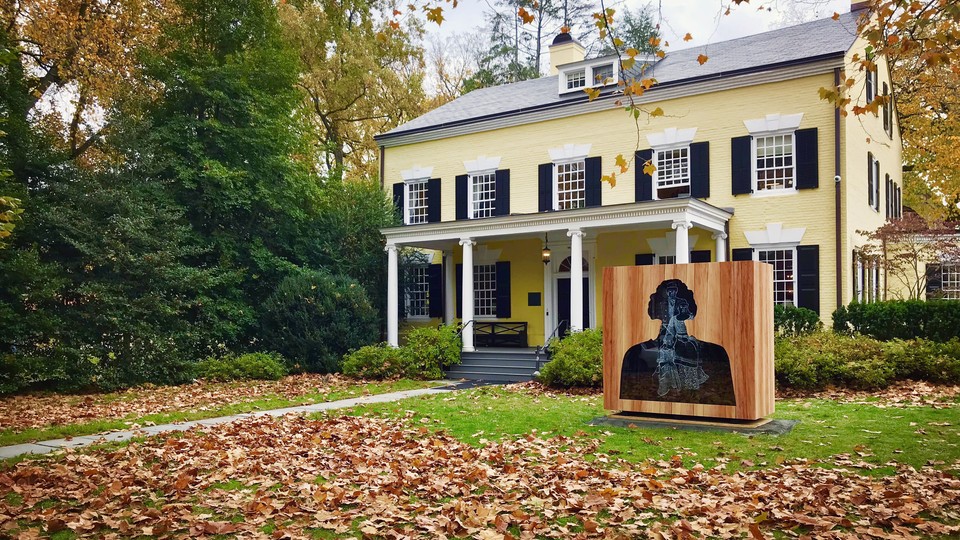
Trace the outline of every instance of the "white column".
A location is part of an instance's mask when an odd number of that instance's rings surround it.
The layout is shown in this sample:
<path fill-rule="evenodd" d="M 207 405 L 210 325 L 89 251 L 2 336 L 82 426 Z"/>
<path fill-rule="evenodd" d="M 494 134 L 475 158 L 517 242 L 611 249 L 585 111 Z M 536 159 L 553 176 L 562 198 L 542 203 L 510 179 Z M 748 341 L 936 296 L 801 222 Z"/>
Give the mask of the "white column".
<path fill-rule="evenodd" d="M 398 347 L 399 292 L 398 251 L 396 244 L 387 244 L 385 250 L 388 254 L 387 304 L 387 342 L 390 347 Z"/>
<path fill-rule="evenodd" d="M 464 324 L 469 323 L 474 320 L 474 287 L 473 264 L 473 248 L 475 241 L 469 238 L 464 238 L 459 241 L 459 245 L 463 246 L 462 275 L 462 289 L 461 293 L 462 309 L 462 321 Z M 463 352 L 471 352 L 475 350 L 474 343 L 474 324 L 472 323 L 464 328 L 462 334 Z"/>
<path fill-rule="evenodd" d="M 718 233 L 714 233 L 712 237 L 715 241 L 715 245 L 716 257 L 715 255 L 716 262 L 722 262 L 726 261 L 727 246 L 726 245 L 727 234 L 722 232 Z"/>
<path fill-rule="evenodd" d="M 445 250 L 443 253 L 444 275 L 444 324 L 452 325 L 455 317 L 455 264 L 452 250 Z"/>
<path fill-rule="evenodd" d="M 582 239 L 584 234 L 580 229 L 568 230 L 567 236 L 571 238 L 571 270 L 570 277 L 571 281 L 570 308 L 570 328 L 571 332 L 578 332 L 583 330 L 583 268 Z"/>
<path fill-rule="evenodd" d="M 675 253 L 676 264 L 689 263 L 689 245 L 688 230 L 693 226 L 688 220 L 677 220 L 672 223 L 672 228 L 676 230 Z"/>

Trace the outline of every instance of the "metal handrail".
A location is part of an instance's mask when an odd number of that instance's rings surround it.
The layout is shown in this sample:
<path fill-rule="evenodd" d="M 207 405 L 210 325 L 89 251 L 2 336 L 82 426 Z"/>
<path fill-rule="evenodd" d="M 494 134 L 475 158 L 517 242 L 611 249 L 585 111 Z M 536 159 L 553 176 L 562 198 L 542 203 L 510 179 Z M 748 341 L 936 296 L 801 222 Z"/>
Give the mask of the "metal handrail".
<path fill-rule="evenodd" d="M 471 320 L 465 323 L 461 323 L 460 326 L 454 337 L 462 340 L 462 334 L 466 327 L 474 322 L 474 320 Z M 440 346 L 438 343 L 437 356 L 439 358 L 441 350 Z M 438 330 L 446 325 L 442 323 L 438 325 Z M 441 364 L 441 370 L 443 369 Z"/>
<path fill-rule="evenodd" d="M 569 322 L 566 320 L 561 320 L 545 340 L 544 345 L 536 347 L 536 357 L 537 367 L 536 372 L 539 373 L 541 366 L 541 354 L 546 352 L 549 356 L 549 343 L 563 325 Z"/>

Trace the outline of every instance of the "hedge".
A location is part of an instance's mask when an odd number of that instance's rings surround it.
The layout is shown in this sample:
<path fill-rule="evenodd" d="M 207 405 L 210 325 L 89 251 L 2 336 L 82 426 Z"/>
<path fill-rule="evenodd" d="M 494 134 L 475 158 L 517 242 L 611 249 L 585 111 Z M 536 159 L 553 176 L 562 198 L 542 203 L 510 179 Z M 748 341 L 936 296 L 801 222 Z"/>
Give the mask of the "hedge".
<path fill-rule="evenodd" d="M 912 300 L 904 301 L 899 300 L 870 303 L 853 303 L 847 306 L 842 306 L 833 312 L 833 327 L 835 332 L 849 334 L 858 333 L 884 341 L 895 339 L 910 339 L 921 338 L 937 342 L 946 342 L 960 335 L 960 301 L 944 300 L 932 300 L 928 301 Z"/>

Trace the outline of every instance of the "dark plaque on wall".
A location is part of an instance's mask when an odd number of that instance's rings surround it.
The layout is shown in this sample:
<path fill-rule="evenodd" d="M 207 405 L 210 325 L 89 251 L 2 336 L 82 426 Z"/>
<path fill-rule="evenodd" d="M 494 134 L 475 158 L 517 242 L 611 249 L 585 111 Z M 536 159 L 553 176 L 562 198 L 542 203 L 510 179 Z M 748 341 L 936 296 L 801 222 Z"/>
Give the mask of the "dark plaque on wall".
<path fill-rule="evenodd" d="M 528 292 L 528 306 L 541 306 L 541 292 Z"/>

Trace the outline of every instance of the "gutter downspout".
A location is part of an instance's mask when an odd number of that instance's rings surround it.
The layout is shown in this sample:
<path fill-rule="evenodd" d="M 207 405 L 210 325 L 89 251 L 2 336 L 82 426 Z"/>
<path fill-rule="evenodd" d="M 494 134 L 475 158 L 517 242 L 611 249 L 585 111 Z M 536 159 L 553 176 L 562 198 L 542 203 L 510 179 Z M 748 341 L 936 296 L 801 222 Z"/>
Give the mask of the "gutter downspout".
<path fill-rule="evenodd" d="M 380 159 L 379 160 L 379 176 L 381 191 L 383 191 L 385 184 L 384 174 L 385 172 L 385 147 L 381 145 L 379 148 Z"/>
<path fill-rule="evenodd" d="M 836 272 L 836 308 L 843 306 L 842 252 L 841 201 L 841 146 L 840 123 L 841 119 L 840 108 L 835 105 L 834 122 L 835 184 L 835 250 Z M 836 87 L 840 87 L 841 68 L 834 68 L 834 79 Z"/>

